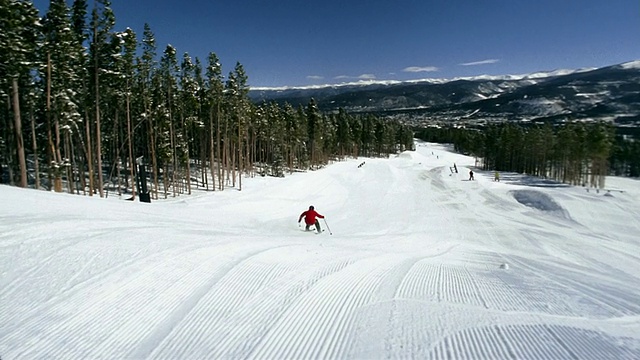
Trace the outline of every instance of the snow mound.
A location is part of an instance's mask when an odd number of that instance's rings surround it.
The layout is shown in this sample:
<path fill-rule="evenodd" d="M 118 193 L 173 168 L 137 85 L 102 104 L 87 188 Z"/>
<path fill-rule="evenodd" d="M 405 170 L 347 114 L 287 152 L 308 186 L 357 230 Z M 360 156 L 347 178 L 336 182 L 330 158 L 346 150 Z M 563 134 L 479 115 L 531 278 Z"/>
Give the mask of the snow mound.
<path fill-rule="evenodd" d="M 414 158 L 413 152 L 409 151 L 406 151 L 401 153 L 397 156 L 400 158 L 406 159 L 413 160 Z"/>
<path fill-rule="evenodd" d="M 514 198 L 520 203 L 526 206 L 543 211 L 548 212 L 558 213 L 563 215 L 568 218 L 566 210 L 559 205 L 548 195 L 542 192 L 534 190 L 517 190 L 512 192 Z"/>

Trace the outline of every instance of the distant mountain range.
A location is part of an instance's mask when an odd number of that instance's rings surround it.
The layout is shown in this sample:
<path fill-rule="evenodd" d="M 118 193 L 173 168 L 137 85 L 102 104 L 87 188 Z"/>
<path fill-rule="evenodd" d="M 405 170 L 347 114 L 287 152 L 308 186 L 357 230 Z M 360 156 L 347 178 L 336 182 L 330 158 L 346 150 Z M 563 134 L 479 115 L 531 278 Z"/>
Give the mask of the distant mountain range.
<path fill-rule="evenodd" d="M 640 60 L 596 69 L 565 70 L 522 75 L 484 76 L 446 80 L 440 79 L 430 79 L 411 81 L 368 82 L 311 87 L 289 88 L 259 88 L 250 90 L 249 95 L 254 102 L 273 101 L 295 105 L 307 105 L 311 98 L 315 99 L 322 111 L 332 111 L 341 108 L 352 113 L 374 113 L 416 125 L 430 124 L 436 122 L 483 122 L 513 120 L 518 121 L 556 121 L 575 120 L 593 121 L 604 120 L 611 121 L 620 126 L 640 127 Z"/>

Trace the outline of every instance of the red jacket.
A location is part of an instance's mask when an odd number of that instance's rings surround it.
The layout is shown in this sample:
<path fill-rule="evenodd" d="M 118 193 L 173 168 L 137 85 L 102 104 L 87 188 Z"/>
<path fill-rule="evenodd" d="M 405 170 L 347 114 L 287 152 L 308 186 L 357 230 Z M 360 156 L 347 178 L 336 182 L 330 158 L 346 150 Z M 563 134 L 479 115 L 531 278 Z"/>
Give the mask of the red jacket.
<path fill-rule="evenodd" d="M 314 210 L 307 210 L 302 213 L 299 218 L 299 223 L 304 216 L 305 218 L 305 223 L 309 225 L 311 225 L 315 224 L 316 218 L 316 217 L 323 218 L 325 217 Z"/>

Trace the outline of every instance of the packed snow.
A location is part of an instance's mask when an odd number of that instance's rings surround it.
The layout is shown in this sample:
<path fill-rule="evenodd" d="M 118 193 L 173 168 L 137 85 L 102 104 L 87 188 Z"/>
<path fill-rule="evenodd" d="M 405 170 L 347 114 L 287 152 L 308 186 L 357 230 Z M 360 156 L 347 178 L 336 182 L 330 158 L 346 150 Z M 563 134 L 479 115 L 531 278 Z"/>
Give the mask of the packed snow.
<path fill-rule="evenodd" d="M 293 174 L 283 178 L 243 178 L 243 190 L 203 191 L 149 203 L 131 202 L 113 195 L 103 199 L 0 186 L 0 359 L 377 359 L 400 358 L 429 359 L 640 359 L 640 181 L 608 177 L 606 190 L 574 187 L 511 173 L 503 173 L 497 183 L 493 173 L 476 169 L 474 159 L 450 152 L 447 146 L 419 142 L 416 149 L 386 159 L 362 158 L 333 163 L 320 170 Z M 322 215 L 323 233 L 304 232 L 297 222 L 299 214 L 311 205 Z M 475 171 L 475 181 L 469 181 L 468 170 Z"/>

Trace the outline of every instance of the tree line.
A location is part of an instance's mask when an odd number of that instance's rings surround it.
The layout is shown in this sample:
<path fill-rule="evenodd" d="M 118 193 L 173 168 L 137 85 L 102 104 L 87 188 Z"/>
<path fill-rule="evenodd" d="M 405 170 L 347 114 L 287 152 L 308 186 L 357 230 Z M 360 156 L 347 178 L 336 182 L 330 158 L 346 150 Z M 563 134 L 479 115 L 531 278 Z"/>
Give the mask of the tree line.
<path fill-rule="evenodd" d="M 353 115 L 342 111 L 322 113 L 314 100 L 299 108 L 271 103 L 254 104 L 250 100 L 247 74 L 239 61 L 225 78 L 217 55 L 212 51 L 204 63 L 185 52 L 180 58 L 177 50 L 169 44 L 159 55 L 153 32 L 147 23 L 140 40 L 134 30 L 115 31 L 115 15 L 108 0 L 96 0 L 90 12 L 87 0 L 75 0 L 70 8 L 64 0 L 51 0 L 49 8 L 42 19 L 31 1 L 0 0 L 0 97 L 7 102 L 0 114 L 1 180 L 18 186 L 103 196 L 108 189 L 136 197 L 135 179 L 141 162 L 147 169 L 152 198 L 190 192 L 194 186 L 218 191 L 230 186 L 242 190 L 242 176 L 268 175 L 283 176 L 287 172 L 319 168 L 332 161 L 347 157 L 380 156 L 413 148 L 413 132 L 408 127 L 369 115 Z"/>
<path fill-rule="evenodd" d="M 424 128 L 416 131 L 416 137 L 426 141 L 442 143 L 453 143 L 456 151 L 476 157 L 482 169 L 523 173 L 571 184 L 601 188 L 605 187 L 605 176 L 612 175 L 636 177 L 640 176 L 640 142 L 616 134 L 614 126 L 609 123 L 568 123 L 556 125 L 525 125 L 514 123 L 501 123 L 471 128 L 449 126 Z"/>

